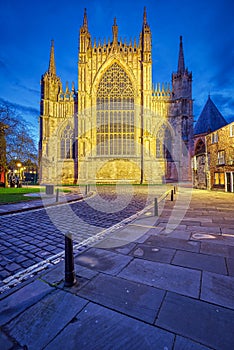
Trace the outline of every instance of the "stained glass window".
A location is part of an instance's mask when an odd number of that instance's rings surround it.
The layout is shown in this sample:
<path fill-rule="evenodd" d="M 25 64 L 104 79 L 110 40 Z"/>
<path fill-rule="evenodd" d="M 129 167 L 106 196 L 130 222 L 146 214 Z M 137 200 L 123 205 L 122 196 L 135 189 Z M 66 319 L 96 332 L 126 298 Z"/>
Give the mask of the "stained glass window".
<path fill-rule="evenodd" d="M 135 133 L 134 122 L 135 121 L 134 114 L 134 93 L 131 81 L 125 71 L 115 62 L 104 74 L 99 84 L 97 95 L 97 111 L 96 115 L 97 125 L 97 155 L 131 155 L 135 154 L 135 146 L 134 137 Z"/>

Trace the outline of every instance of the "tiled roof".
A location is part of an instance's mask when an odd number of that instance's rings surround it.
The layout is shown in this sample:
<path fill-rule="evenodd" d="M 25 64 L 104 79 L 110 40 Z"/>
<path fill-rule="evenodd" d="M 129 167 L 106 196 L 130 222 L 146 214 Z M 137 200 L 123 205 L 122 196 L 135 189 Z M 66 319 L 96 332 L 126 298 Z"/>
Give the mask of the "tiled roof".
<path fill-rule="evenodd" d="M 228 123 L 226 121 L 215 105 L 209 96 L 207 101 L 195 125 L 194 130 L 194 135 L 196 135 L 204 133 L 209 133 L 214 131 L 222 127 Z"/>

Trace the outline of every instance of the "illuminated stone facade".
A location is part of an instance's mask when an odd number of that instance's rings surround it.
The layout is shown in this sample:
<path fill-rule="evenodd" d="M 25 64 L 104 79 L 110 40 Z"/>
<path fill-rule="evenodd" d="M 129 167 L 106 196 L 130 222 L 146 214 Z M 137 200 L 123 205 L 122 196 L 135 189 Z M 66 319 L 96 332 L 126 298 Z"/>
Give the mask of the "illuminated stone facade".
<path fill-rule="evenodd" d="M 160 183 L 166 179 L 175 180 L 191 180 L 191 155 L 193 148 L 193 113 L 192 90 L 192 75 L 185 67 L 182 40 L 180 38 L 180 46 L 177 72 L 172 74 L 172 90 L 168 84 L 163 85 L 157 84 L 157 89 L 152 89 L 152 48 L 151 31 L 147 21 L 146 10 L 144 10 L 142 30 L 138 41 L 127 43 L 118 38 L 118 27 L 115 18 L 112 28 L 112 41 L 92 42 L 88 27 L 87 15 L 85 11 L 79 37 L 78 74 L 78 93 L 73 86 L 70 91 L 67 85 L 63 91 L 61 80 L 56 74 L 53 42 L 51 48 L 49 70 L 42 76 L 41 83 L 40 150 L 40 160 L 41 168 L 40 181 L 57 183 L 98 182 L 113 182 L 122 181 L 134 183 Z"/>
<path fill-rule="evenodd" d="M 215 189 L 224 190 L 228 192 L 234 192 L 234 122 L 229 124 L 206 136 L 207 158 L 208 165 L 207 168 L 209 176 L 208 188 Z"/>

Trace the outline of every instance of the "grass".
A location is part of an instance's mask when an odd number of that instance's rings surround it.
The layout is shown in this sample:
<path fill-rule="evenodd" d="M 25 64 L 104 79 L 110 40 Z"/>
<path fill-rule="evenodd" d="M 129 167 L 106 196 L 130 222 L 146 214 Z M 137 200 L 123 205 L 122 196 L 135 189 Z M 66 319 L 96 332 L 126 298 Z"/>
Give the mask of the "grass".
<path fill-rule="evenodd" d="M 24 201 L 28 201 L 34 199 L 36 198 L 34 197 L 23 196 L 25 195 L 23 194 L 40 192 L 40 188 L 0 188 L 0 204 L 13 203 Z"/>
<path fill-rule="evenodd" d="M 45 192 L 45 189 L 42 185 L 41 189 L 40 187 L 29 187 L 15 188 L 0 188 L 0 204 L 15 203 L 20 202 L 33 200 L 37 199 L 36 197 L 24 196 L 24 194 L 32 193 Z M 66 193 L 72 192 L 68 189 L 62 189 L 64 190 L 59 189 L 59 192 Z"/>

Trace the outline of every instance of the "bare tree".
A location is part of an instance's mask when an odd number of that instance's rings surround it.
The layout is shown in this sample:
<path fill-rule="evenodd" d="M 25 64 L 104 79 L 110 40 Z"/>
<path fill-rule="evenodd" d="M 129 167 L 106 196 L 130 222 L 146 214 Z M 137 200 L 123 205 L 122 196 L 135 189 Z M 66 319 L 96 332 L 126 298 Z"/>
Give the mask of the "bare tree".
<path fill-rule="evenodd" d="M 14 108 L 14 107 L 9 104 L 1 102 L 0 105 L 0 121 L 1 125 L 4 125 L 4 134 L 6 145 L 6 155 L 5 157 L 8 167 L 13 165 L 15 162 L 19 161 L 22 163 L 29 161 L 32 163 L 37 164 L 37 149 L 34 140 L 31 135 L 32 134 L 30 124 L 25 121 L 22 116 L 19 115 Z"/>

